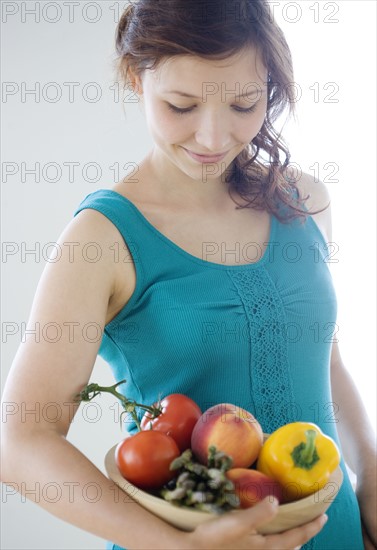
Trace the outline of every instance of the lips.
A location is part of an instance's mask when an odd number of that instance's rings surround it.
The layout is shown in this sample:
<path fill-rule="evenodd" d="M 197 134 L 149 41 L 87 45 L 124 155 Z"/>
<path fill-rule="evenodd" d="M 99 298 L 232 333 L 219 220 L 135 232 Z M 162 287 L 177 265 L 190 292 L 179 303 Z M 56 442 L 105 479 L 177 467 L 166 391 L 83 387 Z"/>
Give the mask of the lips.
<path fill-rule="evenodd" d="M 227 151 L 223 153 L 215 155 L 201 155 L 184 148 L 188 155 L 195 160 L 202 163 L 211 163 L 220 162 L 227 155 L 229 151 Z"/>

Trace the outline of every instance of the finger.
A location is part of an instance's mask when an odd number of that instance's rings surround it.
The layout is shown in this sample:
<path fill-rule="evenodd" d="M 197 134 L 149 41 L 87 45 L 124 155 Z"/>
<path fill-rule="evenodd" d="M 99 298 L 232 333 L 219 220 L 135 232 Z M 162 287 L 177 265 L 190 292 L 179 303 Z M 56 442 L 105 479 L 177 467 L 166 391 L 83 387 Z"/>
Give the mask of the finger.
<path fill-rule="evenodd" d="M 320 532 L 327 520 L 327 515 L 320 516 L 314 520 L 297 528 L 292 529 L 278 535 L 272 535 L 267 537 L 269 543 L 274 549 L 274 542 L 278 543 L 282 548 L 296 548 L 301 546 Z"/>
<path fill-rule="evenodd" d="M 221 518 L 206 523 L 201 526 L 206 529 L 206 537 L 210 537 L 213 544 L 217 541 L 226 541 L 229 539 L 235 540 L 249 534 L 254 531 L 259 527 L 272 520 L 276 515 L 278 511 L 278 501 L 274 498 L 267 497 L 262 501 L 249 509 L 232 511 L 223 515 Z"/>

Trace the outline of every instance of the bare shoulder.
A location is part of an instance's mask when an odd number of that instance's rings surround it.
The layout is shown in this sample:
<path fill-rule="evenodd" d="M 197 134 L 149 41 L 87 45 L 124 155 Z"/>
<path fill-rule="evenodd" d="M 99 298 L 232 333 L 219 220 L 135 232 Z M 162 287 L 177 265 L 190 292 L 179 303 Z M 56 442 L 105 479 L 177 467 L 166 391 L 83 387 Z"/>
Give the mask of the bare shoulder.
<path fill-rule="evenodd" d="M 309 196 L 306 204 L 309 210 L 319 210 L 326 207 L 330 202 L 330 195 L 328 190 L 325 184 L 320 180 L 316 180 L 315 177 L 308 173 L 302 172 L 300 177 L 297 181 L 297 187 L 299 190 L 302 197 Z"/>
<path fill-rule="evenodd" d="M 122 235 L 116 226 L 103 214 L 96 210 L 88 208 L 80 211 L 71 223 L 76 225 L 75 230 L 82 247 L 87 247 L 87 254 L 97 254 L 100 259 L 107 267 L 112 283 L 106 318 L 106 324 L 110 322 L 124 306 L 132 295 L 136 285 L 136 273 L 132 258 L 131 253 L 126 244 Z"/>
<path fill-rule="evenodd" d="M 113 256 L 114 244 L 118 243 L 124 245 L 124 239 L 119 229 L 109 217 L 104 213 L 98 210 L 89 207 L 82 210 L 71 220 L 67 227 L 73 232 L 77 231 L 81 239 L 90 238 L 95 239 L 94 244 L 98 243 L 101 248 L 102 255 Z"/>
<path fill-rule="evenodd" d="M 303 172 L 302 173 L 296 184 L 302 198 L 308 197 L 305 203 L 306 208 L 311 212 L 323 211 L 312 215 L 313 220 L 315 221 L 323 235 L 326 242 L 331 242 L 332 233 L 331 216 L 331 199 L 330 194 L 325 184 L 321 180 L 317 180 L 310 174 Z"/>
<path fill-rule="evenodd" d="M 103 244 L 109 241 L 114 241 L 120 235 L 118 230 L 112 222 L 103 214 L 99 211 L 93 208 L 85 208 L 78 213 L 71 221 L 67 227 L 72 231 L 76 231 L 81 238 L 91 237 L 101 241 Z"/>
<path fill-rule="evenodd" d="M 109 299 L 111 300 L 116 291 L 117 283 L 117 273 L 118 269 L 114 253 L 117 249 L 117 243 L 121 244 L 122 237 L 115 225 L 102 213 L 92 208 L 86 208 L 82 210 L 72 219 L 63 232 L 60 238 L 64 246 L 70 244 L 74 254 L 74 259 L 78 269 L 86 269 L 90 268 L 92 275 L 98 277 L 105 276 L 110 286 L 110 292 Z"/>

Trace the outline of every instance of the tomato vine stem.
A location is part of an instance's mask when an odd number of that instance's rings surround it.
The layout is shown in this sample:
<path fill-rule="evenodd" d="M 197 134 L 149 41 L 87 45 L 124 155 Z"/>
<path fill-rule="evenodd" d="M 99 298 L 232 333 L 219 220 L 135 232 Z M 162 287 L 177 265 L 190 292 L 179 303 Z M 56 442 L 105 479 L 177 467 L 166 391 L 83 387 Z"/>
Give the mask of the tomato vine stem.
<path fill-rule="evenodd" d="M 134 421 L 139 431 L 141 431 L 140 423 L 137 414 L 136 409 L 141 409 L 151 414 L 151 419 L 155 418 L 163 412 L 159 401 L 158 407 L 140 404 L 135 401 L 130 399 L 118 392 L 116 388 L 127 381 L 123 380 L 111 386 L 101 386 L 96 383 L 92 383 L 85 386 L 75 397 L 75 401 L 82 401 L 86 402 L 90 401 L 102 393 L 109 393 L 113 395 L 118 399 L 119 399 L 124 409 L 120 418 L 121 419 L 123 414 L 129 413 Z"/>

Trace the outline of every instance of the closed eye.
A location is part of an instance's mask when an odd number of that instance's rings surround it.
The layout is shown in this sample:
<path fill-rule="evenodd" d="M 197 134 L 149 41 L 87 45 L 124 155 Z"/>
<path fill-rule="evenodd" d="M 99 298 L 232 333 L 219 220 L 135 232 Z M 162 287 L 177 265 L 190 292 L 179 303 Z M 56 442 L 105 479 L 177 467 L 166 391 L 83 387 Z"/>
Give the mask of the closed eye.
<path fill-rule="evenodd" d="M 180 115 L 186 114 L 191 112 L 197 107 L 195 106 L 187 108 L 180 108 L 173 105 L 169 103 L 167 103 L 168 108 L 173 112 Z M 254 112 L 256 110 L 258 102 L 257 102 L 250 107 L 245 109 L 235 106 L 233 106 L 236 112 L 243 114 L 246 114 Z"/>
<path fill-rule="evenodd" d="M 179 114 L 183 114 L 191 112 L 195 109 L 195 107 L 185 108 L 186 109 L 180 108 L 179 108 L 169 103 L 167 103 L 169 110 L 170 110 L 175 113 Z"/>
<path fill-rule="evenodd" d="M 250 113 L 255 111 L 257 107 L 258 102 L 257 102 L 250 107 L 245 109 L 234 106 L 234 108 L 237 112 L 244 113 Z"/>

